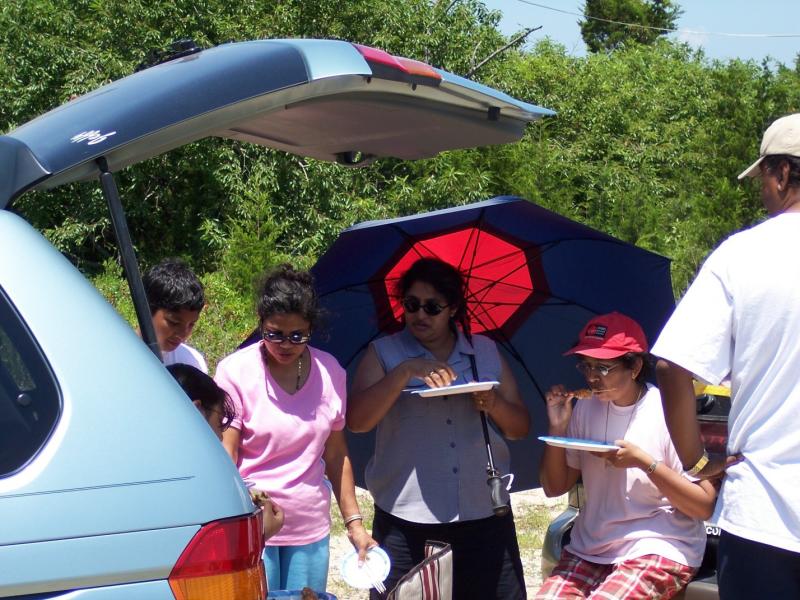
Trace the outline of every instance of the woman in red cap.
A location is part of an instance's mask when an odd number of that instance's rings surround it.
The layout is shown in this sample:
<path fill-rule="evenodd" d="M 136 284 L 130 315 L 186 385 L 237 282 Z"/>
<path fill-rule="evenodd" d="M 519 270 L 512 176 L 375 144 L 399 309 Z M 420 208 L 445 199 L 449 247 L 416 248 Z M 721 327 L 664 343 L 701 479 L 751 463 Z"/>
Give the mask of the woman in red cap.
<path fill-rule="evenodd" d="M 646 382 L 650 369 L 647 340 L 638 322 L 617 312 L 592 318 L 582 330 L 578 344 L 564 354 L 578 356 L 577 368 L 585 378 L 591 393 L 569 392 L 562 384 L 551 387 L 546 396 L 550 435 L 586 439 L 615 445 L 619 448 L 604 452 L 589 452 L 546 445 L 540 468 L 540 480 L 547 497 L 565 494 L 581 477 L 585 491 L 585 501 L 573 526 L 570 543 L 563 550 L 560 561 L 535 597 L 539 599 L 595 597 L 612 598 L 671 598 L 687 584 L 702 561 L 706 541 L 703 520 L 711 516 L 716 493 L 712 484 L 684 474 L 664 421 L 659 390 Z M 574 397 L 587 397 L 576 402 L 573 410 Z"/>

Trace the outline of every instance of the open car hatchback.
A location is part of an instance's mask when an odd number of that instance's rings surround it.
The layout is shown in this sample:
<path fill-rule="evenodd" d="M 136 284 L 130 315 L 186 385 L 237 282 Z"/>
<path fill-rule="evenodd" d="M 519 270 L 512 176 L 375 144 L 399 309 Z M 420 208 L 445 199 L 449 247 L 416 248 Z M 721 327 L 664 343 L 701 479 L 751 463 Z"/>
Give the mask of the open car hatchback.
<path fill-rule="evenodd" d="M 195 49 L 94 90 L 0 137 L 0 374 L 0 595 L 30 598 L 231 599 L 247 600 L 265 597 L 260 518 L 233 464 L 206 423 L 162 366 L 139 272 L 113 172 L 209 135 L 252 143 L 353 167 L 381 157 L 424 158 L 449 149 L 513 142 L 523 135 L 526 124 L 552 112 L 428 65 L 338 40 L 269 40 L 227 44 L 201 51 Z M 44 237 L 10 209 L 15 198 L 31 190 L 43 190 L 84 179 L 99 179 L 107 202 L 145 344 L 81 274 Z"/>

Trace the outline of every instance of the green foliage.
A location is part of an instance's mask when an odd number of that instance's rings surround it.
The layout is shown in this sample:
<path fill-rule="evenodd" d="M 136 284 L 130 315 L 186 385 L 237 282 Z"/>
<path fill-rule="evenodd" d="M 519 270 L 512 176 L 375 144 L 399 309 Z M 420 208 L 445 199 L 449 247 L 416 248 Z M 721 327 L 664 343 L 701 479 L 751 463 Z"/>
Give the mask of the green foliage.
<path fill-rule="evenodd" d="M 122 267 L 113 260 L 107 260 L 102 264 L 103 270 L 92 281 L 95 286 L 107 301 L 134 327 L 136 326 L 136 317 L 129 289 L 124 277 Z"/>
<path fill-rule="evenodd" d="M 674 29 L 676 23 L 682 12 L 678 5 L 670 0 L 586 0 L 584 8 L 585 21 L 580 22 L 582 38 L 591 52 L 610 51 L 629 43 L 651 44 L 670 29 Z"/>
<path fill-rule="evenodd" d="M 758 220 L 763 214 L 756 189 L 736 182 L 736 175 L 757 156 L 761 133 L 770 118 L 800 109 L 800 81 L 794 71 L 782 67 L 776 72 L 750 62 L 709 63 L 700 53 L 662 41 L 651 46 L 633 46 L 611 54 L 597 54 L 584 58 L 569 56 L 564 49 L 547 41 L 507 62 L 503 79 L 510 94 L 558 108 L 558 115 L 531 129 L 520 143 L 493 150 L 496 157 L 488 168 L 494 177 L 493 189 L 526 197 L 554 211 L 674 259 L 673 280 L 677 295 L 682 292 L 709 251 L 726 235 Z"/>
<path fill-rule="evenodd" d="M 204 353 L 211 373 L 213 373 L 219 360 L 234 351 L 237 347 L 256 327 L 255 304 L 252 294 L 243 295 L 229 283 L 222 272 L 206 274 L 200 278 L 206 290 L 207 306 L 203 311 L 189 342 Z"/>
<path fill-rule="evenodd" d="M 800 61 L 790 67 L 739 61 L 719 62 L 665 39 L 635 37 L 609 26 L 592 33 L 606 51 L 579 58 L 547 40 L 526 51 L 507 50 L 481 68 L 477 78 L 516 97 L 557 110 L 558 114 L 531 126 L 518 144 L 445 153 L 433 159 L 411 162 L 384 160 L 361 169 L 349 169 L 226 140 L 206 139 L 119 172 L 116 177 L 143 269 L 167 255 L 183 256 L 208 282 L 210 304 L 193 338 L 213 362 L 232 349 L 252 326 L 252 283 L 266 269 L 286 259 L 303 268 L 311 265 L 343 229 L 359 221 L 405 215 L 507 194 L 523 196 L 561 214 L 673 259 L 675 293 L 681 293 L 706 255 L 724 236 L 763 217 L 757 189 L 734 178 L 757 154 L 761 132 L 773 117 L 800 110 Z M 0 4 L 0 130 L 7 131 L 77 95 L 132 72 L 152 49 L 162 49 L 177 38 L 192 38 L 205 47 L 225 41 L 274 37 L 324 37 L 350 39 L 464 74 L 507 41 L 497 30 L 499 14 L 488 11 L 479 0 L 362 0 L 343 4 L 318 0 L 284 0 L 267 4 L 253 0 L 209 0 L 200 4 L 186 0 L 129 0 L 12 0 Z M 129 318 L 133 315 L 120 285 L 114 237 L 99 186 L 94 181 L 21 196 L 14 207 L 50 238 Z M 681 11 L 673 1 L 587 1 L 585 14 L 670 28 Z"/>

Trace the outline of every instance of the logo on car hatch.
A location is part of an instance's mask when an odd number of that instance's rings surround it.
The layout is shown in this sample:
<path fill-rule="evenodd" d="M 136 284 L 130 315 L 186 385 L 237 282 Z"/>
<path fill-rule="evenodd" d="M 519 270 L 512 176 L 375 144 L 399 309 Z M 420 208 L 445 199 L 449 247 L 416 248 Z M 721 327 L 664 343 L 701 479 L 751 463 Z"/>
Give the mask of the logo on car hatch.
<path fill-rule="evenodd" d="M 94 145 L 102 142 L 111 136 L 115 135 L 118 132 L 114 131 L 106 133 L 102 133 L 98 130 L 91 130 L 82 132 L 76 135 L 71 138 L 71 143 L 76 143 L 86 141 L 88 145 Z"/>

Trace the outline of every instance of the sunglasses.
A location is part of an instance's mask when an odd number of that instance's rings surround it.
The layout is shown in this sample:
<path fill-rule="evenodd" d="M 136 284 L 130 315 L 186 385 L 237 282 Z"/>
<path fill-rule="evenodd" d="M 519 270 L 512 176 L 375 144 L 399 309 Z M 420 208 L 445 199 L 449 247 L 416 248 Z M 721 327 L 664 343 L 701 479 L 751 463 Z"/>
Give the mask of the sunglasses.
<path fill-rule="evenodd" d="M 586 362 L 578 362 L 575 366 L 578 371 L 587 378 L 593 372 L 598 373 L 601 377 L 605 377 L 613 370 L 622 364 L 618 363 L 610 365 L 592 365 Z"/>
<path fill-rule="evenodd" d="M 292 344 L 297 345 L 308 343 L 311 337 L 311 333 L 305 333 L 301 331 L 294 331 L 288 334 L 284 334 L 282 331 L 266 330 L 262 332 L 262 338 L 269 343 L 278 344 L 288 341 Z"/>
<path fill-rule="evenodd" d="M 403 299 L 401 303 L 405 311 L 409 313 L 415 313 L 422 309 L 427 315 L 434 316 L 438 315 L 449 305 L 441 305 L 432 300 L 427 300 L 424 304 L 417 298 L 413 296 L 410 296 Z"/>

